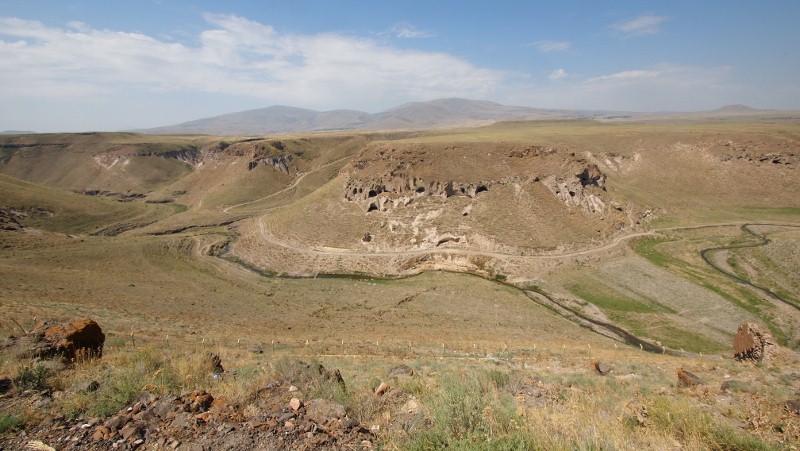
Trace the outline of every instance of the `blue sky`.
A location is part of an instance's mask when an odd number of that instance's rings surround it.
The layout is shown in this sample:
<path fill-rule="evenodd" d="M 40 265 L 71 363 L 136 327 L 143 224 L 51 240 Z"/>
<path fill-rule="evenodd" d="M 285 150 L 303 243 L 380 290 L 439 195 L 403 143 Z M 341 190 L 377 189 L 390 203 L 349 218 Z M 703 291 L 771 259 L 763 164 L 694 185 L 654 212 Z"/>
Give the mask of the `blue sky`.
<path fill-rule="evenodd" d="M 456 97 L 491 100 L 506 104 L 551 108 L 644 111 L 698 111 L 739 103 L 761 108 L 800 109 L 800 0 L 735 1 L 417 1 L 181 1 L 159 0 L 117 1 L 0 1 L 0 130 L 66 131 L 131 129 L 171 124 L 214 115 L 279 104 L 322 110 L 343 108 L 375 112 L 407 102 Z"/>

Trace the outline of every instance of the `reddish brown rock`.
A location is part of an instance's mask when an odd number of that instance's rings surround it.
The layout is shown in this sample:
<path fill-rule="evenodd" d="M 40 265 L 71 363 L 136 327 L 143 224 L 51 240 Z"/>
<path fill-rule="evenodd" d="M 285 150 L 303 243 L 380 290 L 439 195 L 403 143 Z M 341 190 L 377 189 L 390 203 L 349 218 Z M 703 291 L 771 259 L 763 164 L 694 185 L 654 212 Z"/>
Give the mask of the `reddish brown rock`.
<path fill-rule="evenodd" d="M 211 406 L 214 400 L 213 396 L 204 390 L 196 390 L 185 394 L 180 397 L 180 401 L 183 405 L 185 412 L 198 413 L 207 411 Z"/>
<path fill-rule="evenodd" d="M 769 360 L 775 357 L 779 349 L 775 340 L 768 330 L 762 326 L 754 323 L 743 323 L 739 327 L 736 335 L 734 339 L 734 358 L 739 361 L 744 361 L 759 362 L 765 360 Z"/>
<path fill-rule="evenodd" d="M 92 440 L 94 441 L 98 441 L 103 440 L 110 436 L 111 432 L 109 429 L 103 426 L 97 426 L 94 431 L 92 436 Z"/>
<path fill-rule="evenodd" d="M 300 409 L 303 405 L 302 401 L 298 398 L 295 397 L 290 400 L 289 405 L 292 409 L 294 411 L 296 411 Z"/>
<path fill-rule="evenodd" d="M 98 358 L 102 356 L 105 335 L 99 325 L 91 319 L 78 319 L 66 324 L 53 324 L 43 321 L 38 324 L 31 333 L 37 338 L 37 343 L 34 349 L 35 356 L 45 358 L 60 357 L 69 362 L 73 361 L 77 358 Z"/>
<path fill-rule="evenodd" d="M 687 371 L 686 372 L 683 368 L 677 369 L 678 385 L 684 387 L 690 387 L 705 384 L 705 382 L 699 377 Z"/>
<path fill-rule="evenodd" d="M 375 394 L 379 396 L 383 395 L 384 394 L 388 391 L 390 387 L 388 383 L 382 382 L 375 390 Z"/>

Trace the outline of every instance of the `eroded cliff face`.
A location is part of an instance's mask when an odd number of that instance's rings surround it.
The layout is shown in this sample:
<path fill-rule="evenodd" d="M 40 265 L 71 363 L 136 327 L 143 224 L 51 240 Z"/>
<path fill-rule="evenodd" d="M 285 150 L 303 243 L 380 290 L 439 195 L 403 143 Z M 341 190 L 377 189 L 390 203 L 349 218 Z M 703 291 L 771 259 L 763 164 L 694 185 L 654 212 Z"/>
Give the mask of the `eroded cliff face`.
<path fill-rule="evenodd" d="M 414 199 L 423 196 L 433 196 L 445 199 L 457 196 L 461 196 L 473 199 L 482 193 L 488 192 L 494 184 L 507 184 L 509 180 L 456 181 L 452 180 L 432 180 L 400 173 L 395 173 L 380 177 L 363 179 L 352 175 L 346 182 L 344 197 L 347 201 L 358 203 L 365 212 L 379 211 L 384 212 L 412 203 Z M 606 177 L 595 164 L 589 164 L 581 171 L 570 177 L 550 175 L 540 181 L 560 200 L 568 206 L 582 207 L 587 213 L 601 213 L 606 211 L 606 205 L 599 192 L 606 192 Z M 462 212 L 464 216 L 468 215 L 471 209 L 468 205 Z M 532 178 L 522 182 L 535 183 L 536 177 Z"/>
<path fill-rule="evenodd" d="M 621 198 L 615 199 L 616 191 L 607 189 L 607 175 L 618 174 L 628 157 L 602 153 L 597 157 L 589 152 L 538 144 L 513 142 L 427 143 L 405 143 L 376 143 L 366 147 L 339 172 L 342 182 L 339 194 L 342 203 L 349 206 L 339 210 L 343 223 L 357 232 L 349 243 L 345 237 L 335 245 L 345 248 L 354 244 L 368 250 L 384 251 L 397 249 L 472 248 L 496 252 L 521 252 L 529 248 L 555 249 L 576 234 L 597 239 L 604 239 L 637 224 L 640 208 Z M 366 217 L 356 219 L 359 212 Z"/>
<path fill-rule="evenodd" d="M 290 174 L 290 164 L 293 158 L 292 155 L 278 155 L 280 156 L 260 157 L 255 158 L 248 163 L 248 170 L 254 169 L 261 164 L 265 164 L 272 167 L 276 170 L 285 174 Z"/>
<path fill-rule="evenodd" d="M 606 204 L 599 195 L 599 191 L 606 191 L 605 185 L 606 177 L 595 164 L 590 164 L 580 172 L 571 177 L 559 177 L 551 175 L 545 178 L 542 182 L 556 197 L 568 206 L 577 206 L 582 208 L 589 213 L 603 213 L 606 209 Z"/>
<path fill-rule="evenodd" d="M 361 179 L 354 177 L 349 178 L 345 186 L 345 192 L 344 196 L 347 201 L 356 202 L 367 212 L 378 210 L 384 212 L 390 209 L 408 205 L 417 197 L 426 196 L 435 196 L 445 199 L 455 196 L 474 198 L 481 193 L 488 191 L 493 182 L 489 181 L 474 182 L 429 180 L 405 174 L 391 174 L 387 176 L 367 179 Z"/>

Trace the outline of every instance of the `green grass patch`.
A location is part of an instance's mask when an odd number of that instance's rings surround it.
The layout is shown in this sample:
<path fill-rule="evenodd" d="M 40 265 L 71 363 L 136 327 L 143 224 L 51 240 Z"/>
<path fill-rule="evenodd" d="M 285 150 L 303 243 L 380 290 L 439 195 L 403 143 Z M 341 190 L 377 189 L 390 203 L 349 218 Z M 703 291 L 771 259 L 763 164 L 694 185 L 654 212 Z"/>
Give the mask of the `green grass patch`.
<path fill-rule="evenodd" d="M 709 281 L 710 276 L 703 271 L 692 268 L 690 264 L 658 250 L 657 246 L 665 242 L 675 240 L 661 239 L 638 239 L 632 245 L 634 251 L 654 264 L 669 269 L 711 291 L 740 308 L 759 317 L 773 334 L 780 344 L 785 345 L 787 341 L 786 334 L 761 310 L 765 305 L 764 301 L 747 289 L 737 285 L 734 289 L 737 295 L 732 295 L 727 291 Z"/>
<path fill-rule="evenodd" d="M 641 238 L 633 241 L 631 245 L 635 252 L 657 266 L 666 268 L 671 266 L 676 267 L 682 267 L 686 266 L 686 262 L 668 255 L 657 248 L 663 243 L 675 241 L 675 239 L 667 238 Z"/>
<path fill-rule="evenodd" d="M 41 364 L 34 366 L 27 366 L 20 369 L 15 381 L 17 386 L 24 390 L 34 390 L 39 391 L 49 388 L 48 380 L 52 374 L 50 370 L 45 366 Z"/>
<path fill-rule="evenodd" d="M 61 408 L 64 415 L 70 418 L 77 418 L 83 415 L 98 417 L 105 417 L 115 414 L 122 408 L 132 403 L 143 390 L 158 394 L 176 394 L 207 385 L 208 369 L 203 353 L 194 354 L 188 359 L 174 359 L 150 346 L 126 350 L 117 356 L 113 367 L 96 367 L 102 372 L 94 375 L 99 383 L 99 389 L 94 392 L 83 392 L 71 393 L 63 400 Z"/>
<path fill-rule="evenodd" d="M 670 312 L 671 310 L 659 305 L 652 305 L 640 302 L 616 292 L 610 288 L 598 283 L 593 284 L 590 288 L 584 283 L 574 283 L 567 286 L 568 290 L 577 296 L 605 310 L 613 310 L 621 312 L 653 313 L 664 312 Z"/>
<path fill-rule="evenodd" d="M 715 353 L 727 351 L 730 345 L 719 343 L 704 336 L 672 325 L 668 320 L 656 317 L 638 318 L 634 316 L 620 314 L 611 318 L 625 326 L 635 335 L 655 340 L 667 347 L 674 349 L 683 349 L 690 352 Z"/>
<path fill-rule="evenodd" d="M 24 425 L 24 417 L 18 414 L 0 413 L 0 434 L 4 434 L 13 432 L 22 429 Z"/>

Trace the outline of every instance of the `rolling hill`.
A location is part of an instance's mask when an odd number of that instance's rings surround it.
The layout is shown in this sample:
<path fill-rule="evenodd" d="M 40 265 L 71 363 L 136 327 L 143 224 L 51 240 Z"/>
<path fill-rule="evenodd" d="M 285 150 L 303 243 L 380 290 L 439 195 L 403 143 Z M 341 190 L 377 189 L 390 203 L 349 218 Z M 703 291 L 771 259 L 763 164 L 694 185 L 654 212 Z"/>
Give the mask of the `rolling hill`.
<path fill-rule="evenodd" d="M 273 106 L 200 119 L 178 124 L 135 131 L 151 134 L 259 135 L 257 134 L 345 130 L 422 130 L 449 127 L 486 125 L 500 121 L 583 119 L 618 120 L 656 120 L 689 118 L 720 119 L 742 117 L 758 117 L 767 119 L 779 113 L 776 117 L 799 116 L 800 112 L 782 112 L 756 109 L 741 105 L 731 105 L 708 111 L 692 112 L 626 112 L 603 110 L 544 109 L 519 106 L 510 106 L 488 101 L 456 98 L 446 98 L 422 102 L 411 102 L 374 114 L 356 110 L 342 109 L 321 112 L 313 110 L 286 106 Z"/>
<path fill-rule="evenodd" d="M 240 135 L 287 132 L 338 130 L 373 130 L 424 129 L 448 126 L 483 124 L 500 120 L 517 120 L 551 118 L 573 118 L 582 116 L 573 112 L 506 106 L 492 102 L 461 99 L 439 99 L 434 101 L 409 103 L 375 114 L 352 110 L 337 110 L 321 112 L 312 110 L 285 106 L 274 106 L 201 119 L 180 124 L 143 130 L 145 133 L 168 134 L 197 134 Z"/>

